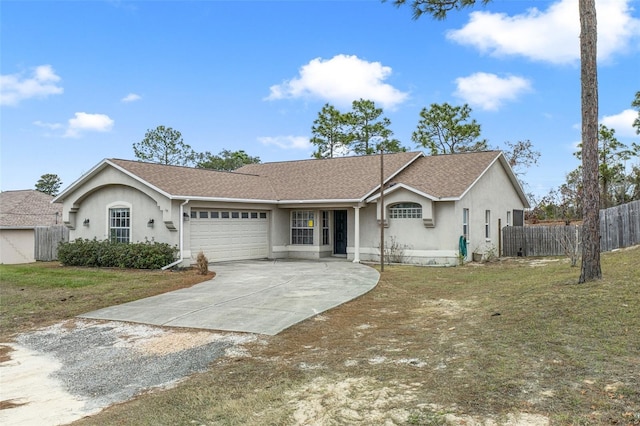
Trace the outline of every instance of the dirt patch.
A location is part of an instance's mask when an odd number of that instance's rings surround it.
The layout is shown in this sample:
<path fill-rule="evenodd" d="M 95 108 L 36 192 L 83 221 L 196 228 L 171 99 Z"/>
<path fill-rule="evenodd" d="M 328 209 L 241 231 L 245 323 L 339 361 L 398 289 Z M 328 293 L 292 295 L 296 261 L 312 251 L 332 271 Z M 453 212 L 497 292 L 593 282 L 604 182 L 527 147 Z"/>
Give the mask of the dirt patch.
<path fill-rule="evenodd" d="M 222 356 L 237 356 L 244 352 L 233 348 L 254 340 L 256 336 L 175 329 L 115 322 L 78 320 L 74 319 L 16 337 L 16 343 L 2 345 L 6 360 L 2 364 L 2 402 L 0 406 L 0 424 L 63 424 L 100 411 L 108 406 L 128 400 L 151 389 L 170 387 L 192 374 L 206 370 L 212 361 Z"/>
<path fill-rule="evenodd" d="M 387 386 L 382 386 L 370 377 L 347 378 L 337 381 L 323 377 L 318 377 L 309 383 L 290 393 L 290 403 L 294 409 L 293 416 L 296 425 L 355 424 L 394 424 L 403 423 L 410 414 L 405 410 L 397 407 L 400 402 L 402 406 L 414 400 L 416 387 L 421 385 L 408 386 L 397 383 L 392 383 Z"/>
<path fill-rule="evenodd" d="M 14 349 L 9 346 L 5 345 L 0 345 L 0 363 L 2 363 L 7 362 L 11 360 L 11 356 L 10 354 L 13 350 Z"/>

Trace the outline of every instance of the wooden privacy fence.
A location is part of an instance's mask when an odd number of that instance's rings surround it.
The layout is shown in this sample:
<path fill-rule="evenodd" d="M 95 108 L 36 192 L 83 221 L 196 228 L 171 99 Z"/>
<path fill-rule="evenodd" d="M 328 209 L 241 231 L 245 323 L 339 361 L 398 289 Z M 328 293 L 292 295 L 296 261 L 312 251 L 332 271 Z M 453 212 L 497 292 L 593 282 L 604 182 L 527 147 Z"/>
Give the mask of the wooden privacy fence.
<path fill-rule="evenodd" d="M 502 256 L 552 256 L 565 255 L 567 249 L 571 250 L 580 244 L 582 236 L 582 225 L 556 226 L 536 226 L 519 227 L 511 226 L 502 228 Z M 640 200 L 600 211 L 600 217 L 601 251 L 609 251 L 619 248 L 640 244 Z"/>
<path fill-rule="evenodd" d="M 65 226 L 51 226 L 47 227 L 43 226 L 35 228 L 35 242 L 34 257 L 36 261 L 48 261 L 57 260 L 57 248 L 60 241 L 69 241 L 69 229 Z"/>

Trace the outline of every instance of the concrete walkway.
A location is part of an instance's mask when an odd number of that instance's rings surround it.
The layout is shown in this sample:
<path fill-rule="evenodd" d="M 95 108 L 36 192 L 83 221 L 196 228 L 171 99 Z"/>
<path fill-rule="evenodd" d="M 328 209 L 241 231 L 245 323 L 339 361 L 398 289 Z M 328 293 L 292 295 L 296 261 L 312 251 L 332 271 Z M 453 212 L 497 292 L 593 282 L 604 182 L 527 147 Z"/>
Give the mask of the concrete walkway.
<path fill-rule="evenodd" d="M 283 330 L 297 323 L 355 298 L 373 289 L 379 280 L 379 273 L 371 267 L 346 261 L 264 261 L 223 262 L 209 267 L 217 273 L 214 279 L 191 287 L 84 314 L 82 318 L 122 321 L 167 326 L 276 335 Z"/>

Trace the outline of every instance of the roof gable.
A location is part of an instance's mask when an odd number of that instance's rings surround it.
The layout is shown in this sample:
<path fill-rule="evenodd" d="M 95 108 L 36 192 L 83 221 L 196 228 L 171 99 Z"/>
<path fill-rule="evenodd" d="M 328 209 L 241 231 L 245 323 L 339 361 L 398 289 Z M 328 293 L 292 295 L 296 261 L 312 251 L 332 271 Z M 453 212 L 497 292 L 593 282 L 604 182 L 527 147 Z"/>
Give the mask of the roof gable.
<path fill-rule="evenodd" d="M 487 171 L 494 163 L 498 162 L 504 167 L 513 186 L 525 205 L 529 205 L 517 179 L 508 165 L 501 151 L 486 151 L 482 152 L 476 152 L 429 156 L 420 157 L 412 166 L 407 168 L 389 183 L 390 185 L 401 184 L 405 187 L 414 188 L 417 192 L 428 194 L 429 198 L 438 199 L 461 199 Z"/>
<path fill-rule="evenodd" d="M 54 197 L 36 190 L 18 190 L 16 191 L 10 191 L 0 192 L 0 227 L 24 227 L 47 226 L 61 224 L 60 216 L 62 212 L 62 205 L 50 203 Z"/>

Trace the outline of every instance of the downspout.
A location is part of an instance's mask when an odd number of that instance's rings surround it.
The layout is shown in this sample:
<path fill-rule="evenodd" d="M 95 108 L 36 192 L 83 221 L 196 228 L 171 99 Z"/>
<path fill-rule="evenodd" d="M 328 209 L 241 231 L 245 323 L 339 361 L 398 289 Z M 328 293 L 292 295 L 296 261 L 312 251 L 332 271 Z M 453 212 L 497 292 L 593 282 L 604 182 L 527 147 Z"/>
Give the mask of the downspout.
<path fill-rule="evenodd" d="M 180 205 L 179 212 L 179 259 L 167 265 L 162 267 L 161 270 L 166 270 L 175 266 L 183 261 L 184 239 L 184 221 L 183 217 L 184 213 L 184 206 L 190 202 L 188 198 L 185 202 Z"/>

